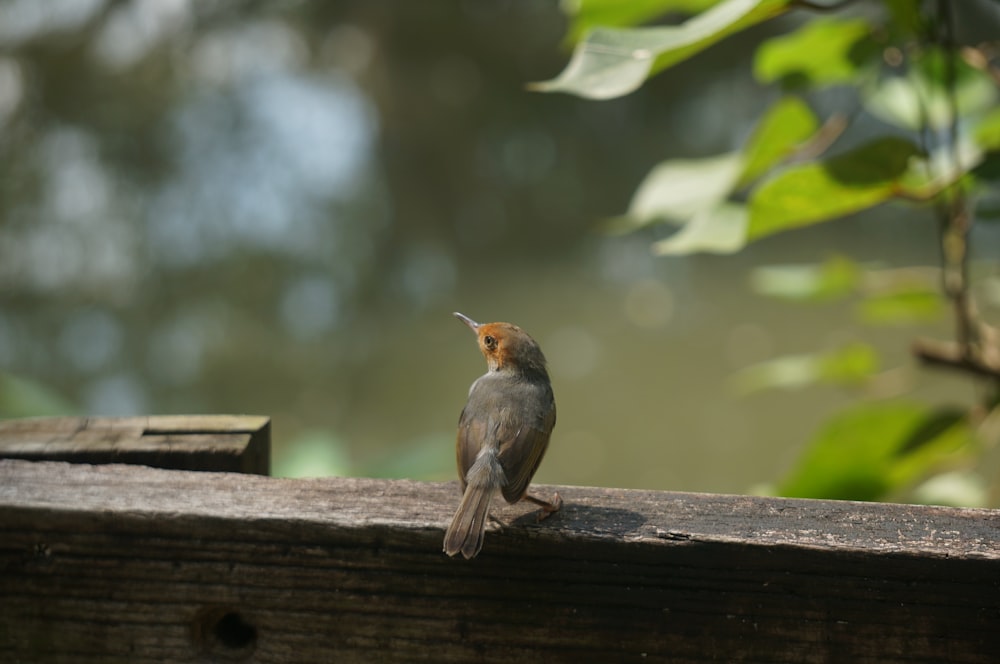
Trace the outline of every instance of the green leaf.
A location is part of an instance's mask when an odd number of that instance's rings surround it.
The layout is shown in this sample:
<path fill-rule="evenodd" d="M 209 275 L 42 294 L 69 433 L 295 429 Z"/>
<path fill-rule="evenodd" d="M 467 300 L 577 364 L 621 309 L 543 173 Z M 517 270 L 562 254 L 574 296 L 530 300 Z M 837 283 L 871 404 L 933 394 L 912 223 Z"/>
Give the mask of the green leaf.
<path fill-rule="evenodd" d="M 927 410 L 925 416 L 903 441 L 898 451 L 890 460 L 887 476 L 891 486 L 896 491 L 923 479 L 947 465 L 962 461 L 975 453 L 976 443 L 975 433 L 964 410 L 947 409 Z"/>
<path fill-rule="evenodd" d="M 840 385 L 857 385 L 862 383 L 879 370 L 879 357 L 874 348 L 866 344 L 860 343 L 855 343 L 846 346 L 834 352 L 825 354 L 820 357 L 819 367 L 820 381 L 825 384 Z"/>
<path fill-rule="evenodd" d="M 942 505 L 960 507 L 989 507 L 990 486 L 982 477 L 975 473 L 968 471 L 952 471 L 933 476 L 913 490 L 913 500 L 919 504 Z"/>
<path fill-rule="evenodd" d="M 890 25 L 906 37 L 922 37 L 927 34 L 926 29 L 926 18 L 923 12 L 920 3 L 916 3 L 911 0 L 882 0 L 890 13 L 891 19 Z"/>
<path fill-rule="evenodd" d="M 921 405 L 908 403 L 863 404 L 834 417 L 825 425 L 804 453 L 795 468 L 779 486 L 779 494 L 790 497 L 879 500 L 931 473 L 944 461 L 969 448 L 972 433 L 962 413 L 951 411 L 935 411 Z"/>
<path fill-rule="evenodd" d="M 788 96 L 777 101 L 762 117 L 750 138 L 744 150 L 746 164 L 740 182 L 750 182 L 792 153 L 795 149 L 815 133 L 819 125 L 817 118 L 806 104 L 798 97 Z"/>
<path fill-rule="evenodd" d="M 975 170 L 982 162 L 986 154 L 966 135 L 962 134 L 955 146 L 943 145 L 933 150 L 926 159 L 925 168 L 911 173 L 904 180 L 904 187 L 908 193 L 925 199 L 938 194 L 951 185 L 957 182 L 966 174 Z"/>
<path fill-rule="evenodd" d="M 649 173 L 640 185 L 632 199 L 627 215 L 636 227 L 655 221 L 683 222 L 708 209 L 715 207 L 731 193 L 743 169 L 742 155 L 735 152 L 707 158 L 685 160 L 679 159 L 662 162 Z"/>
<path fill-rule="evenodd" d="M 1000 150 L 1000 108 L 996 108 L 981 119 L 974 129 L 973 135 L 980 148 L 987 151 L 995 151 Z"/>
<path fill-rule="evenodd" d="M 651 19 L 673 12 L 680 12 L 686 14 L 696 14 L 716 4 L 719 0 L 630 0 L 626 2 L 619 0 L 567 0 L 562 3 L 563 11 L 573 17 L 566 40 L 571 44 L 576 43 L 589 30 L 596 27 L 621 27 L 641 24 Z"/>
<path fill-rule="evenodd" d="M 914 61 L 905 75 L 884 77 L 862 88 L 864 104 L 867 110 L 884 121 L 917 132 L 924 128 L 941 129 L 950 125 L 952 117 L 951 101 L 945 62 L 946 55 L 939 50 L 931 50 L 923 57 Z M 991 78 L 984 72 L 956 57 L 954 93 L 959 115 L 963 117 L 973 116 L 990 110 L 996 101 L 997 93 Z"/>
<path fill-rule="evenodd" d="M 748 367 L 733 375 L 732 384 L 739 393 L 748 394 L 769 389 L 795 390 L 816 384 L 851 386 L 860 384 L 877 371 L 879 363 L 877 353 L 870 345 L 856 343 L 834 350 L 821 353 L 784 356 Z"/>
<path fill-rule="evenodd" d="M 835 256 L 821 264 L 768 266 L 756 268 L 751 273 L 751 287 L 756 293 L 781 299 L 797 301 L 827 301 L 845 296 L 855 291 L 861 278 L 861 271 L 857 264 L 845 257 Z"/>
<path fill-rule="evenodd" d="M 910 160 L 920 154 L 920 150 L 909 141 L 894 136 L 875 140 L 847 153 L 821 161 L 788 168 L 760 185 L 751 195 L 748 237 L 753 240 L 778 232 L 822 222 L 883 203 L 894 197 L 903 187 Z"/>
<path fill-rule="evenodd" d="M 1000 181 L 1000 151 L 994 151 L 985 153 L 980 163 L 971 170 L 972 174 L 978 179 L 988 183 L 994 184 Z M 979 200 L 979 205 L 983 202 Z"/>
<path fill-rule="evenodd" d="M 726 0 L 676 26 L 628 29 L 598 28 L 592 30 L 576 48 L 567 67 L 556 79 L 529 85 L 529 89 L 546 92 L 565 92 L 593 99 L 609 99 L 625 95 L 638 89 L 648 76 L 690 57 L 727 36 L 784 13 L 792 0 Z"/>
<path fill-rule="evenodd" d="M 773 359 L 744 368 L 733 375 L 729 381 L 737 392 L 744 395 L 771 389 L 784 389 L 791 390 L 806 387 L 815 383 L 818 378 L 816 355 L 811 354 L 789 355 Z"/>
<path fill-rule="evenodd" d="M 686 255 L 701 252 L 721 254 L 735 253 L 746 245 L 746 227 L 748 216 L 745 206 L 731 203 L 724 203 L 715 208 L 703 210 L 690 219 L 680 230 L 668 238 L 653 244 L 653 252 L 659 255 Z"/>
<path fill-rule="evenodd" d="M 754 65 L 754 74 L 760 82 L 770 83 L 781 80 L 788 87 L 816 87 L 851 82 L 856 79 L 859 67 L 867 61 L 874 50 L 867 41 L 871 28 L 865 19 L 842 20 L 838 19 L 822 19 L 808 22 L 795 32 L 774 38 L 762 44 L 757 50 Z"/>
<path fill-rule="evenodd" d="M 938 291 L 916 286 L 909 289 L 901 289 L 895 292 L 881 293 L 867 298 L 859 304 L 859 314 L 865 322 L 873 324 L 905 324 L 939 319 L 944 310 L 944 305 L 941 295 Z"/>

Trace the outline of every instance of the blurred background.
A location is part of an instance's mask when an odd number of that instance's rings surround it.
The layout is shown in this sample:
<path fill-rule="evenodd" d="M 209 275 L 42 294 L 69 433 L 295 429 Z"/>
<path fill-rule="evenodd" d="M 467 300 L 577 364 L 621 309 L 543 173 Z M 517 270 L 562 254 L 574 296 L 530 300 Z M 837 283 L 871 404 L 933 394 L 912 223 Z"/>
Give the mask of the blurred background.
<path fill-rule="evenodd" d="M 668 232 L 660 227 L 618 237 L 603 232 L 606 218 L 623 213 L 643 176 L 662 159 L 717 154 L 740 145 L 777 92 L 758 85 L 751 76 L 752 48 L 781 24 L 750 30 L 649 81 L 634 95 L 603 102 L 526 91 L 526 83 L 555 77 L 568 60 L 565 17 L 556 1 L 448 2 L 189 0 L 0 0 L 0 415 L 250 413 L 272 416 L 276 475 L 343 474 L 454 480 L 454 430 L 470 384 L 486 368 L 470 333 L 450 312 L 517 323 L 537 338 L 548 357 L 560 415 L 548 456 L 536 478 L 540 482 L 743 493 L 786 472 L 821 421 L 857 395 L 836 387 L 740 394 L 732 385 L 735 371 L 780 355 L 860 340 L 878 348 L 887 367 L 908 371 L 917 398 L 970 401 L 969 381 L 916 371 L 907 353 L 913 335 L 951 336 L 947 318 L 905 328 L 859 328 L 843 304 L 800 307 L 754 295 L 749 274 L 761 264 L 820 262 L 841 253 L 891 266 L 937 264 L 936 229 L 931 213 L 887 209 L 759 242 L 731 257 L 655 258 L 649 246 Z"/>

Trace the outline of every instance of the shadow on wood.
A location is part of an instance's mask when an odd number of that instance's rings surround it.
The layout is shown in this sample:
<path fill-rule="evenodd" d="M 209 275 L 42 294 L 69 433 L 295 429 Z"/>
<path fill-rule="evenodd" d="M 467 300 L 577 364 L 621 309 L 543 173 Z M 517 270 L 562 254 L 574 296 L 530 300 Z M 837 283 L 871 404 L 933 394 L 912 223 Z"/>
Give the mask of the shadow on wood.
<path fill-rule="evenodd" d="M 568 487 L 535 487 L 544 493 L 558 489 L 566 502 L 562 511 L 538 525 L 526 505 L 497 512 L 505 527 L 491 526 L 481 556 L 471 561 L 449 559 L 441 552 L 442 534 L 458 501 L 457 485 L 359 479 L 286 480 L 247 475 L 9 460 L 0 463 L 0 661 L 111 662 L 552 661 L 995 662 L 1000 652 L 1000 515 L 997 511 Z"/>

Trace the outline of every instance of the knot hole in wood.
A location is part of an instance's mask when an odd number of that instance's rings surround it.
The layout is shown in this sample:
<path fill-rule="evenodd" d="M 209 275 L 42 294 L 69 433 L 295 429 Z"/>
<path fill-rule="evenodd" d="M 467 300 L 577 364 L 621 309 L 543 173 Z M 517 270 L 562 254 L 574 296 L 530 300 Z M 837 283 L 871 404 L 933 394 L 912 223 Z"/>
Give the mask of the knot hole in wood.
<path fill-rule="evenodd" d="M 192 624 L 195 646 L 205 654 L 232 661 L 244 660 L 251 656 L 256 648 L 257 630 L 252 623 L 248 622 L 241 613 L 232 607 L 216 606 L 208 606 L 199 610 Z"/>

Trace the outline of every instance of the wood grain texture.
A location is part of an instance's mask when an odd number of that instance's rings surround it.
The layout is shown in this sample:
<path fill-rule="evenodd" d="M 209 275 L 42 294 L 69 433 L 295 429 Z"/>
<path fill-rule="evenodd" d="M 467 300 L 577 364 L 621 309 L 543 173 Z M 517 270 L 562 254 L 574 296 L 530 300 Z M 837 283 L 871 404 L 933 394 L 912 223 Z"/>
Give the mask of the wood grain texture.
<path fill-rule="evenodd" d="M 14 458 L 38 461 L 65 461 L 96 464 L 117 463 L 136 464 L 172 469 L 270 474 L 270 419 L 264 416 L 228 415 L 173 415 L 114 418 L 106 417 L 70 417 L 0 420 L 0 458 Z"/>
<path fill-rule="evenodd" d="M 245 475 L 0 460 L 0 661 L 85 662 L 619 661 L 736 662 L 1000 662 L 1000 511 L 569 487 L 535 487 L 542 494 L 558 489 L 566 502 L 562 511 L 539 524 L 526 504 L 496 511 L 504 526 L 491 525 L 483 551 L 472 561 L 450 559 L 440 552 L 443 532 L 458 501 L 458 485 L 360 479 L 287 480 Z"/>

